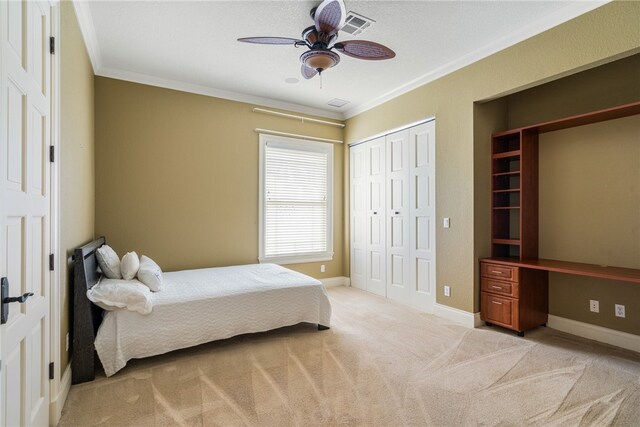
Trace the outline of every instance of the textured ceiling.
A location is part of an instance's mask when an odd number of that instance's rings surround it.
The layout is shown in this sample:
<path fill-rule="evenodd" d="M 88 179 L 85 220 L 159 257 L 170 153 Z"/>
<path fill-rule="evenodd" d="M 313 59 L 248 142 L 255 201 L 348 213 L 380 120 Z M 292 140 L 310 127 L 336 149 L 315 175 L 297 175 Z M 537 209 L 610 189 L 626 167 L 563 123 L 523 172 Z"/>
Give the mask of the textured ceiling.
<path fill-rule="evenodd" d="M 89 47 L 96 74 L 172 87 L 268 105 L 285 107 L 305 112 L 327 111 L 330 117 L 347 117 L 411 88 L 451 71 L 594 8 L 604 2 L 571 1 L 362 1 L 346 0 L 346 9 L 376 20 L 372 27 L 356 38 L 384 43 L 396 52 L 396 58 L 388 61 L 364 61 L 344 56 L 338 66 L 323 73 L 322 89 L 319 79 L 305 80 L 300 76 L 299 56 L 305 49 L 291 46 L 270 46 L 239 43 L 236 38 L 252 36 L 278 36 L 298 38 L 305 27 L 313 25 L 308 10 L 320 3 L 315 1 L 207 1 L 195 2 L 173 1 L 93 1 L 82 4 L 79 15 L 85 39 L 94 45 Z M 349 104 L 339 108 L 327 106 L 327 102 L 334 98 L 349 100 Z M 300 83 L 285 83 L 286 78 L 298 78 Z M 355 38 L 347 34 L 341 34 L 340 40 Z"/>

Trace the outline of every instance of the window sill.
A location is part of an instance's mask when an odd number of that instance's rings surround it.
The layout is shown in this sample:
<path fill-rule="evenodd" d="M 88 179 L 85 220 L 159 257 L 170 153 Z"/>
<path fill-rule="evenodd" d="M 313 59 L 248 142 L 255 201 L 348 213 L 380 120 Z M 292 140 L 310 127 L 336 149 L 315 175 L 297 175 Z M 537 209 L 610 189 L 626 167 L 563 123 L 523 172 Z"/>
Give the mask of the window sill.
<path fill-rule="evenodd" d="M 281 265 L 296 264 L 329 261 L 333 261 L 333 252 L 328 252 L 324 253 L 321 253 L 309 255 L 287 256 L 277 257 L 259 257 L 259 263 L 272 263 Z"/>

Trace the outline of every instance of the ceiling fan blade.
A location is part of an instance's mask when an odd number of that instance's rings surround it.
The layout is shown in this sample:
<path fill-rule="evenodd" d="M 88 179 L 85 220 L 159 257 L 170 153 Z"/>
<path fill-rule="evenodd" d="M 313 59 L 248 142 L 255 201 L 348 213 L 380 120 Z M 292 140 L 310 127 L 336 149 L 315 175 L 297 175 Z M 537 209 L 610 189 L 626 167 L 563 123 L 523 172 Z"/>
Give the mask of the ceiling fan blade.
<path fill-rule="evenodd" d="M 346 11 L 343 0 L 325 0 L 316 8 L 314 16 L 315 26 L 318 32 L 323 32 L 331 35 L 335 34 L 341 29 L 345 22 L 346 15 Z"/>
<path fill-rule="evenodd" d="M 305 42 L 301 40 L 291 38 L 277 37 L 249 37 L 245 38 L 238 38 L 237 40 L 241 42 L 258 44 L 281 45 L 295 45 L 296 43 L 300 43 L 305 44 Z"/>
<path fill-rule="evenodd" d="M 302 76 L 306 79 L 310 79 L 314 77 L 317 73 L 318 74 L 317 70 L 314 69 L 305 65 L 306 64 L 302 64 L 301 67 L 301 72 Z"/>
<path fill-rule="evenodd" d="M 383 45 L 371 41 L 361 40 L 349 40 L 347 41 L 339 42 L 334 45 L 335 49 L 349 56 L 360 59 L 371 60 L 380 60 L 391 59 L 396 56 L 394 51 Z"/>

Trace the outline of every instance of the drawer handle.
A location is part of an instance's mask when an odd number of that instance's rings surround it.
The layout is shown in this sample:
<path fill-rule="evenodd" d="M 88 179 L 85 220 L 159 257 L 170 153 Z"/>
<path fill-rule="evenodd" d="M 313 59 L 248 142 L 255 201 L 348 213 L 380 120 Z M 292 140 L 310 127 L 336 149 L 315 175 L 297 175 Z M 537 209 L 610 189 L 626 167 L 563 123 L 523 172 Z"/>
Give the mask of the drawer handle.
<path fill-rule="evenodd" d="M 503 272 L 495 270 L 492 270 L 491 273 L 496 274 L 503 274 Z"/>
<path fill-rule="evenodd" d="M 502 287 L 498 286 L 492 286 L 492 288 L 497 289 L 502 289 Z"/>
<path fill-rule="evenodd" d="M 493 301 L 492 302 L 493 304 L 502 305 L 502 303 L 501 302 Z"/>

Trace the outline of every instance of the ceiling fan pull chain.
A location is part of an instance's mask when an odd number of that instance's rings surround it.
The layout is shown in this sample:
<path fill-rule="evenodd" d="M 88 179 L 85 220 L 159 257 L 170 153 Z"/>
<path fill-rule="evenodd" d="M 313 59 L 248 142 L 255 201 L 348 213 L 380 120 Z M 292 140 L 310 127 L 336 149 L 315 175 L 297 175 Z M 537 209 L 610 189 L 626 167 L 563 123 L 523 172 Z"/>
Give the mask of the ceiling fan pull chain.
<path fill-rule="evenodd" d="M 320 82 L 320 89 L 322 89 L 322 72 L 319 72 Z"/>

